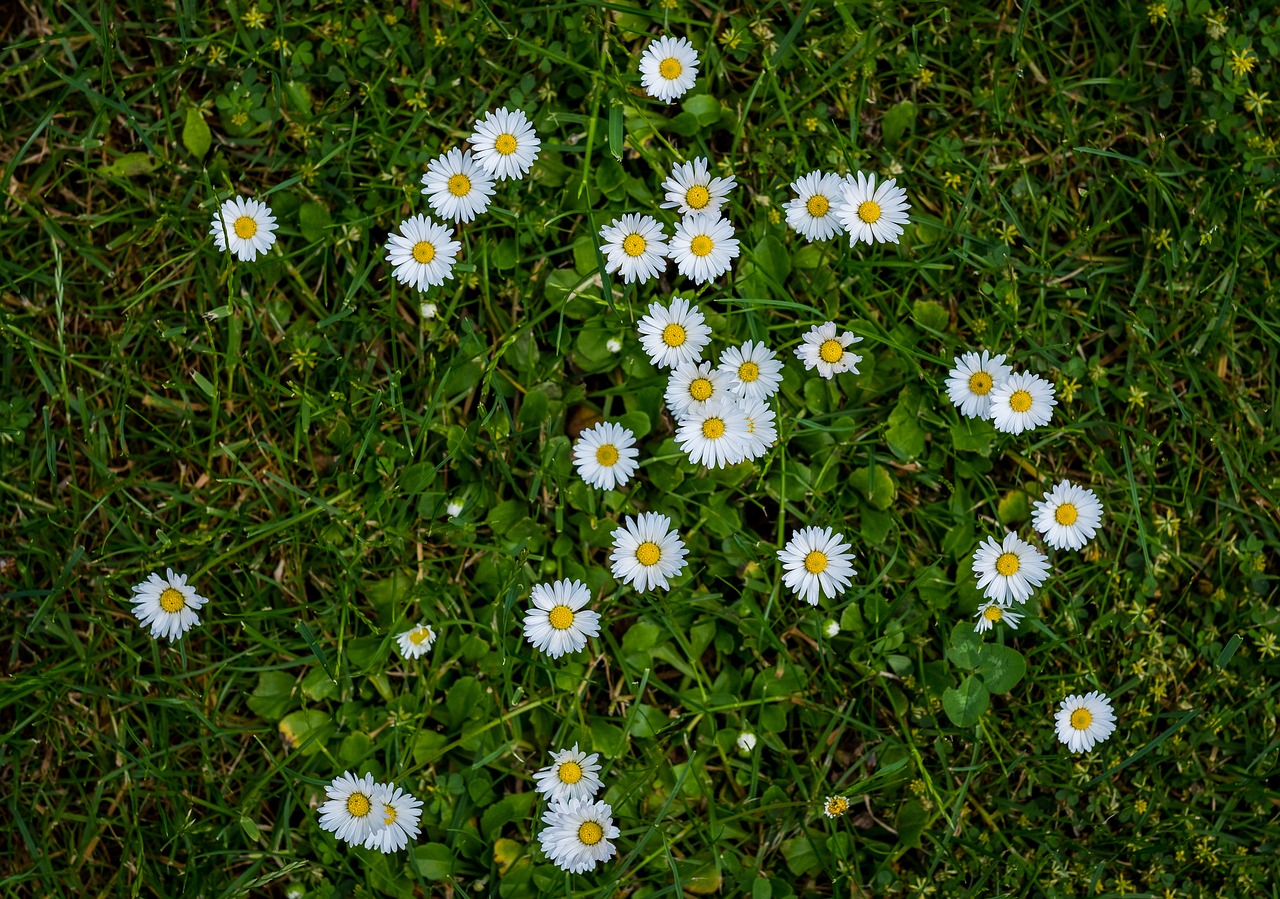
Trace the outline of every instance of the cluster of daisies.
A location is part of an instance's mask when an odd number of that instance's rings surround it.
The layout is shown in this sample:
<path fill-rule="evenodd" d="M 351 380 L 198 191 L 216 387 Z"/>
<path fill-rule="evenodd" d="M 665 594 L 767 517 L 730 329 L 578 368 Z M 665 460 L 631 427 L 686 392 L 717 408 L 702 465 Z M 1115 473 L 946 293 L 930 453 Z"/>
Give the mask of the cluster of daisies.
<path fill-rule="evenodd" d="M 333 832 L 337 838 L 349 844 L 390 853 L 404 848 L 410 839 L 418 837 L 422 802 L 394 784 L 376 783 L 370 773 L 358 778 L 350 772 L 345 772 L 326 787 L 327 800 L 320 807 L 319 823 L 322 829 Z"/>
<path fill-rule="evenodd" d="M 553 763 L 535 773 L 535 789 L 549 801 L 542 817 L 545 826 L 539 835 L 540 846 L 548 859 L 564 870 L 573 873 L 582 873 L 615 856 L 616 846 L 610 841 L 618 837 L 620 831 L 613 823 L 611 806 L 594 798 L 604 785 L 599 776 L 600 767 L 598 754 L 587 754 L 580 751 L 576 742 L 572 748 L 551 753 Z"/>
<path fill-rule="evenodd" d="M 1053 383 L 1036 375 L 1024 372 L 1014 373 L 1004 354 L 992 356 L 987 350 L 979 352 L 968 352 L 956 358 L 946 380 L 946 391 L 951 401 L 964 417 L 990 421 L 997 430 L 1015 435 L 1047 424 L 1051 421 L 1056 400 Z"/>

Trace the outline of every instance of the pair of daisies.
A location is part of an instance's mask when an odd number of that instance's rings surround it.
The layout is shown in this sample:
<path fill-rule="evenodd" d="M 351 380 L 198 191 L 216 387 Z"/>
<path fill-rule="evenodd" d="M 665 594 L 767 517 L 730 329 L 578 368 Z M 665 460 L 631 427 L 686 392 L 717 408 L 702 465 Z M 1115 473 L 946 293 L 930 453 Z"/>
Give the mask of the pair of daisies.
<path fill-rule="evenodd" d="M 830 239 L 842 231 L 848 235 L 850 248 L 858 243 L 897 242 L 909 220 L 906 193 L 891 179 L 877 183 L 875 175 L 859 172 L 843 176 L 814 170 L 791 184 L 796 196 L 784 205 L 787 225 L 811 242 Z"/>
<path fill-rule="evenodd" d="M 1053 383 L 1030 373 L 1014 373 L 1004 354 L 992 356 L 987 350 L 979 352 L 969 352 L 955 358 L 954 365 L 946 380 L 946 390 L 951 401 L 964 417 L 991 421 L 998 431 L 1016 434 L 1050 423 L 1056 401 Z"/>
<path fill-rule="evenodd" d="M 321 805 L 319 822 L 322 829 L 333 833 L 344 842 L 387 853 L 398 851 L 418 836 L 422 802 L 394 784 L 376 783 L 370 773 L 358 778 L 352 772 L 345 772 L 326 788 L 327 800 Z"/>
<path fill-rule="evenodd" d="M 575 742 L 573 748 L 552 752 L 552 764 L 534 774 L 536 791 L 546 797 L 550 803 L 543 815 L 544 828 L 538 836 L 542 850 L 551 861 L 565 871 L 579 873 L 594 869 L 597 863 L 606 861 L 616 854 L 616 848 L 610 840 L 618 838 L 619 830 L 613 823 L 611 805 L 594 799 L 603 785 L 599 775 L 599 755 L 582 753 Z"/>

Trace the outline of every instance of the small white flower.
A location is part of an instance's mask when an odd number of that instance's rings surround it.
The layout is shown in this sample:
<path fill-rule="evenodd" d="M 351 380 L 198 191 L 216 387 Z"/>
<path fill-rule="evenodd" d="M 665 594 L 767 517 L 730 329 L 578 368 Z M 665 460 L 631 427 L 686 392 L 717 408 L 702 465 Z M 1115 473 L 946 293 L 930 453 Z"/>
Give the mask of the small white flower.
<path fill-rule="evenodd" d="M 1110 699 L 1101 692 L 1094 691 L 1084 695 L 1070 695 L 1063 699 L 1055 717 L 1057 736 L 1073 753 L 1090 751 L 1096 743 L 1104 742 L 1116 730 L 1116 720 Z"/>
<path fill-rule="evenodd" d="M 771 449 L 777 440 L 777 433 L 774 410 L 763 400 L 742 398 L 738 402 L 738 411 L 746 423 L 746 433 L 743 445 L 745 458 L 754 460 L 762 457 Z"/>
<path fill-rule="evenodd" d="M 191 628 L 201 623 L 197 611 L 209 600 L 197 593 L 187 582 L 187 574 L 177 574 L 171 569 L 166 569 L 165 578 L 153 572 L 145 581 L 132 587 L 132 612 L 144 628 L 148 627 L 153 638 L 163 637 L 171 642 L 180 638 Z"/>
<path fill-rule="evenodd" d="M 373 830 L 383 828 L 382 808 L 374 803 L 384 794 L 381 786 L 375 783 L 370 773 L 358 779 L 350 772 L 346 772 L 331 783 L 326 789 L 329 799 L 319 807 L 319 823 L 322 829 L 334 833 L 340 839 L 354 845 L 361 845 Z"/>
<path fill-rule="evenodd" d="M 624 284 L 636 281 L 644 282 L 660 276 L 665 271 L 668 249 L 663 225 L 650 216 L 635 214 L 626 214 L 602 228 L 600 234 L 603 243 L 599 248 L 606 258 L 606 271 L 610 273 L 621 272 Z"/>
<path fill-rule="evenodd" d="M 521 179 L 529 170 L 539 153 L 541 142 L 524 112 L 518 109 L 510 112 L 504 107 L 494 111 L 489 111 L 483 120 L 477 120 L 474 131 L 469 139 L 477 162 L 491 175 L 500 180 L 509 179 Z"/>
<path fill-rule="evenodd" d="M 416 215 L 400 223 L 399 232 L 389 235 L 386 260 L 394 266 L 393 275 L 398 281 L 421 291 L 441 284 L 452 277 L 452 272 L 461 244 L 452 240 L 453 230 L 445 227 L 422 215 Z"/>
<path fill-rule="evenodd" d="M 846 813 L 849 809 L 850 804 L 847 798 L 840 796 L 829 796 L 825 799 L 823 812 L 826 817 L 831 818 L 836 818 Z"/>
<path fill-rule="evenodd" d="M 545 855 L 560 868 L 571 873 L 582 873 L 594 869 L 597 863 L 606 861 L 615 855 L 616 847 L 609 841 L 619 836 L 619 831 L 612 821 L 612 809 L 607 803 L 576 799 L 565 802 L 551 802 L 542 819 L 546 825 L 539 835 L 540 846 Z"/>
<path fill-rule="evenodd" d="M 706 214 L 690 214 L 676 223 L 675 234 L 670 243 L 669 256 L 676 264 L 679 272 L 699 284 L 706 283 L 730 270 L 732 260 L 739 255 L 739 242 L 734 236 L 734 229 L 729 220 Z"/>
<path fill-rule="evenodd" d="M 616 423 L 600 422 L 595 427 L 582 431 L 573 451 L 573 461 L 584 481 L 594 488 L 606 490 L 615 489 L 626 484 L 636 471 L 638 454 L 633 432 Z"/>
<path fill-rule="evenodd" d="M 275 243 L 275 231 L 277 224 L 270 208 L 258 200 L 235 197 L 224 202 L 214 217 L 210 232 L 219 251 L 228 251 L 242 261 L 254 261 L 259 254 L 266 254 Z"/>
<path fill-rule="evenodd" d="M 1050 423 L 1056 402 L 1053 384 L 1031 373 L 1022 372 L 1009 375 L 993 388 L 990 395 L 990 417 L 996 429 L 1003 432 L 1016 434 Z"/>
<path fill-rule="evenodd" d="M 692 44 L 685 38 L 662 37 L 649 43 L 641 57 L 639 68 L 643 87 L 650 96 L 669 103 L 692 88 L 696 80 L 699 62 L 698 54 Z"/>
<path fill-rule="evenodd" d="M 601 767 L 598 762 L 599 756 L 596 752 L 589 755 L 580 751 L 576 742 L 572 748 L 553 752 L 551 765 L 535 773 L 535 790 L 552 801 L 591 800 L 603 786 L 599 773 Z"/>
<path fill-rule="evenodd" d="M 840 596 L 851 582 L 851 577 L 857 574 L 850 563 L 855 554 L 848 552 L 852 544 L 843 543 L 844 536 L 828 528 L 806 527 L 793 533 L 787 545 L 776 554 L 784 566 L 784 584 L 811 605 L 817 606 L 819 593 L 830 599 Z"/>
<path fill-rule="evenodd" d="M 751 752 L 757 744 L 757 739 L 756 735 L 748 731 L 742 731 L 738 736 L 736 740 L 736 745 L 739 751 L 746 753 Z"/>
<path fill-rule="evenodd" d="M 494 190 L 492 180 L 487 173 L 473 158 L 469 151 L 464 152 L 456 148 L 430 162 L 421 180 L 424 185 L 422 192 L 428 196 L 428 202 L 441 218 L 458 222 L 469 222 L 487 209 Z"/>
<path fill-rule="evenodd" d="M 896 186 L 894 179 L 882 182 L 877 189 L 875 175 L 858 172 L 856 177 L 850 176 L 845 179 L 837 212 L 842 225 L 850 237 L 850 248 L 863 241 L 869 244 L 877 242 L 897 242 L 909 220 L 908 211 L 910 207 L 904 190 Z"/>
<path fill-rule="evenodd" d="M 837 621 L 833 619 L 828 619 L 824 625 L 824 633 L 829 638 L 833 638 L 839 634 L 841 629 Z"/>
<path fill-rule="evenodd" d="M 739 347 L 729 347 L 722 354 L 718 368 L 729 377 L 729 389 L 741 397 L 766 400 L 776 393 L 781 383 L 782 363 L 775 352 L 762 343 L 749 340 Z"/>
<path fill-rule="evenodd" d="M 972 561 L 972 568 L 977 579 L 977 584 L 987 598 L 1007 607 L 1013 602 L 1025 603 L 1036 587 L 1043 583 L 1049 572 L 1047 558 L 1035 547 L 1009 532 L 1001 545 L 988 536 L 976 551 Z"/>
<path fill-rule="evenodd" d="M 450 501 L 446 506 L 446 512 L 448 517 L 452 518 L 460 515 L 464 508 L 463 504 L 457 501 Z"/>
<path fill-rule="evenodd" d="M 534 648 L 544 651 L 552 658 L 558 658 L 567 653 L 579 651 L 586 646 L 587 638 L 600 635 L 599 614 L 583 608 L 591 601 L 591 590 L 581 581 L 566 579 L 534 586 L 530 595 L 531 607 L 527 610 L 523 625 L 524 636 Z"/>
<path fill-rule="evenodd" d="M 420 304 L 420 313 L 424 320 L 431 320 L 436 318 L 438 313 L 438 308 L 437 304 L 429 302 Z"/>
<path fill-rule="evenodd" d="M 425 624 L 419 624 L 410 630 L 398 634 L 397 641 L 401 653 L 403 657 L 410 660 L 419 658 L 428 652 L 436 639 L 436 635 L 433 629 Z"/>
<path fill-rule="evenodd" d="M 729 193 L 736 185 L 734 177 L 720 178 L 711 176 L 706 158 L 699 157 L 687 163 L 675 165 L 669 177 L 662 183 L 661 188 L 665 194 L 665 201 L 661 204 L 661 208 L 675 208 L 680 215 L 703 213 L 718 214 L 726 201 Z"/>
<path fill-rule="evenodd" d="M 617 338 L 609 338 L 606 342 L 606 349 L 610 352 L 615 354 L 621 351 L 622 347 L 622 341 Z"/>
<path fill-rule="evenodd" d="M 1033 504 L 1032 523 L 1036 530 L 1043 535 L 1047 544 L 1056 549 L 1081 549 L 1094 537 L 1102 520 L 1103 505 L 1092 491 L 1073 484 L 1065 478 L 1047 494 L 1044 499 Z"/>
<path fill-rule="evenodd" d="M 683 362 L 700 360 L 702 350 L 711 341 L 711 331 L 698 307 L 677 296 L 667 308 L 656 302 L 650 304 L 648 312 L 637 324 L 643 347 L 653 363 L 660 368 L 671 368 Z"/>
<path fill-rule="evenodd" d="M 974 628 L 976 632 L 983 633 L 992 628 L 998 622 L 1002 621 L 1016 630 L 1023 614 L 1014 612 L 995 601 L 992 600 L 980 606 L 975 616 L 978 620 Z"/>
<path fill-rule="evenodd" d="M 657 513 L 642 513 L 636 518 L 627 517 L 624 525 L 616 526 L 614 533 L 614 547 L 610 556 L 611 570 L 614 577 L 632 585 L 635 590 L 642 592 L 656 586 L 666 590 L 670 589 L 669 578 L 677 576 L 686 566 L 687 549 L 671 525 L 669 517 Z"/>
<path fill-rule="evenodd" d="M 364 848 L 377 850 L 384 853 L 392 853 L 402 849 L 420 833 L 419 823 L 423 803 L 411 794 L 393 785 L 378 785 L 380 789 L 373 802 L 375 809 L 380 808 L 382 817 L 364 840 Z"/>
<path fill-rule="evenodd" d="M 951 401 L 964 417 L 984 419 L 990 418 L 990 395 L 994 387 L 1010 375 L 1012 368 L 1004 363 L 1006 358 L 1004 354 L 993 356 L 985 349 L 980 352 L 969 352 L 955 358 L 955 367 L 949 372 L 946 382 L 946 390 Z"/>
<path fill-rule="evenodd" d="M 838 216 L 838 211 L 844 183 L 839 176 L 816 171 L 803 176 L 790 186 L 797 196 L 784 204 L 787 224 L 810 242 L 829 239 L 841 231 L 842 226 Z"/>
<path fill-rule="evenodd" d="M 675 436 L 676 442 L 686 453 L 694 465 L 703 464 L 710 468 L 721 468 L 741 462 L 745 457 L 749 439 L 748 422 L 741 412 L 738 400 L 729 394 L 688 410 L 679 422 Z"/>
<path fill-rule="evenodd" d="M 836 325 L 829 321 L 820 326 L 813 326 L 803 337 L 803 341 L 795 350 L 796 355 L 803 363 L 807 371 L 815 368 L 823 378 L 830 379 L 837 374 L 851 371 L 858 374 L 857 364 L 862 361 L 862 357 L 845 349 L 851 345 L 859 342 L 863 339 L 848 331 L 838 335 Z"/>
<path fill-rule="evenodd" d="M 665 393 L 665 402 L 672 415 L 678 420 L 684 418 L 693 409 L 700 408 L 712 399 L 728 395 L 727 378 L 718 370 L 713 370 L 711 362 L 691 362 L 683 362 L 672 370 Z"/>

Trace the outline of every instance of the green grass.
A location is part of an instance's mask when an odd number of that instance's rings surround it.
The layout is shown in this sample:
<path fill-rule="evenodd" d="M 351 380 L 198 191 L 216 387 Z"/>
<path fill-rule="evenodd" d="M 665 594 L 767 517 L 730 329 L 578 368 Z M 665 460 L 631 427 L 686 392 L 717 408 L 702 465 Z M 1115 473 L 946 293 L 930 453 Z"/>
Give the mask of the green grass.
<path fill-rule="evenodd" d="M 4 591 L 1 894 L 16 896 L 448 895 L 555 896 L 1274 896 L 1277 840 L 1277 497 L 1280 466 L 1276 66 L 1280 25 L 1270 6 L 1229 12 L 1169 0 L 1164 20 L 1137 4 L 749 3 L 741 6 L 454 2 L 366 8 L 300 2 L 249 10 L 248 6 L 42 3 L 5 13 L 0 148 L 6 194 L 0 231 L 0 582 Z M 594 233 L 618 213 L 654 210 L 659 180 L 674 161 L 705 154 L 740 182 L 728 209 L 744 245 L 732 275 L 696 293 L 721 347 L 756 337 L 791 358 L 780 398 L 780 445 L 760 464 L 704 474 L 683 460 L 633 325 L 650 302 L 691 286 L 678 279 L 636 289 L 598 276 Z M 1015 648 L 1027 671 L 971 725 L 959 726 L 942 704 L 974 666 L 972 549 L 1007 524 L 1028 535 L 1027 504 L 1063 476 L 1093 486 L 1108 508 L 1104 531 L 1084 554 L 1061 553 L 1023 628 L 985 638 Z M 491 211 L 461 230 L 462 259 L 430 322 L 381 261 L 387 230 L 427 205 L 416 184 L 429 159 L 463 141 L 478 113 L 506 103 L 527 109 L 545 141 L 531 178 L 501 186 Z M 552 749 L 577 742 L 604 756 L 619 857 L 593 874 L 566 877 L 539 854 L 531 776 Z M 915 208 L 901 246 L 805 245 L 776 218 L 790 182 L 811 169 L 897 173 Z M 1053 425 L 1016 439 L 960 424 L 941 387 L 953 355 L 983 345 L 1058 383 Z M 348 767 L 393 779 L 425 799 L 424 832 L 412 851 L 384 858 L 339 845 L 316 825 L 321 786 Z M 671 515 L 694 562 L 670 592 L 639 595 L 613 582 L 606 563 L 614 521 L 646 509 Z M 519 624 L 531 585 L 561 575 L 589 582 L 606 627 L 587 652 L 552 663 L 523 644 Z M 812 523 L 844 531 L 858 555 L 854 588 L 813 610 L 782 588 L 774 553 L 791 529 Z M 642 476 L 622 493 L 588 491 L 569 465 L 571 437 L 596 415 L 623 419 L 642 436 Z M 154 643 L 129 614 L 129 587 L 166 566 L 187 572 L 210 601 L 202 625 L 175 647 Z M 215 203 L 233 193 L 265 198 L 282 222 L 278 246 L 264 262 L 237 264 L 206 237 Z M 635 73 L 640 47 L 664 28 L 700 46 L 705 70 L 683 107 L 644 99 Z M 1113 696 L 1121 726 L 1095 753 L 1074 758 L 1055 742 L 1050 718 L 1063 694 L 1097 688 Z M 861 372 L 829 383 L 806 378 L 791 351 L 808 325 L 830 318 L 864 336 Z M 425 665 L 400 661 L 393 635 L 419 617 L 442 632 Z M 183 142 L 189 119 L 212 128 L 212 151 L 196 159 Z M 844 818 L 820 815 L 827 795 L 851 798 Z M 760 735 L 750 755 L 733 745 L 743 729 Z M 1002 686 L 984 661 L 974 681 Z"/>

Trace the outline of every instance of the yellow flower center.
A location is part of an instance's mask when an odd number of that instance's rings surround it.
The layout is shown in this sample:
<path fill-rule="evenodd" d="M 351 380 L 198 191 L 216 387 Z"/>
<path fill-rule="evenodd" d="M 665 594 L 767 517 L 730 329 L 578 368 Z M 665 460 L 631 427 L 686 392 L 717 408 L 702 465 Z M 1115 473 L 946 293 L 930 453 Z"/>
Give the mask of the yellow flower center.
<path fill-rule="evenodd" d="M 1000 555 L 996 561 L 996 568 L 999 574 L 1008 577 L 1016 573 L 1020 567 L 1020 563 L 1017 555 L 1011 552 L 1005 552 Z"/>
<path fill-rule="evenodd" d="M 843 814 L 848 810 L 849 804 L 847 800 L 843 797 L 831 797 L 826 804 L 826 813 L 831 816 L 838 816 Z"/>
<path fill-rule="evenodd" d="M 881 216 L 881 209 L 878 203 L 868 200 L 861 203 L 858 208 L 857 213 L 859 219 L 868 224 L 876 222 Z"/>
<path fill-rule="evenodd" d="M 369 798 L 363 794 L 358 792 L 354 792 L 349 797 L 346 804 L 347 810 L 351 815 L 358 818 L 362 818 L 369 814 L 371 808 L 371 804 Z"/>
<path fill-rule="evenodd" d="M 982 616 L 987 620 L 993 622 L 997 622 L 1001 620 L 1003 616 L 1003 610 L 998 606 L 992 605 L 987 607 Z"/>
<path fill-rule="evenodd" d="M 691 240 L 690 249 L 693 255 L 700 257 L 704 257 L 710 254 L 714 248 L 714 244 L 710 237 L 701 234 L 696 236 Z"/>
<path fill-rule="evenodd" d="M 471 181 L 466 175 L 459 173 L 450 177 L 447 183 L 448 189 L 451 194 L 457 197 L 465 197 L 471 190 Z"/>
<path fill-rule="evenodd" d="M 234 223 L 233 228 L 237 236 L 242 239 L 247 239 L 251 238 L 257 233 L 258 225 L 254 219 L 248 216 L 240 216 Z"/>
<path fill-rule="evenodd" d="M 822 360 L 828 363 L 833 364 L 839 361 L 842 357 L 844 352 L 843 346 L 838 340 L 832 339 L 828 339 L 821 344 L 819 353 Z"/>
<path fill-rule="evenodd" d="M 828 557 L 820 551 L 815 550 L 808 553 L 804 560 L 805 569 L 809 572 L 814 574 L 821 573 L 828 565 Z"/>
<path fill-rule="evenodd" d="M 992 389 L 993 381 L 990 375 L 982 371 L 974 373 L 969 379 L 968 384 L 970 391 L 977 395 L 986 395 Z"/>
<path fill-rule="evenodd" d="M 570 628 L 575 617 L 573 611 L 568 607 L 564 605 L 556 605 L 548 614 L 548 620 L 552 627 L 558 630 L 564 630 Z"/>
<path fill-rule="evenodd" d="M 572 785 L 580 781 L 583 776 L 583 771 L 580 765 L 573 761 L 566 761 L 559 766 L 557 773 L 559 780 L 563 783 Z"/>
<path fill-rule="evenodd" d="M 613 445 L 605 444 L 599 447 L 596 452 L 596 459 L 599 464 L 606 467 L 610 467 L 616 464 L 619 459 L 619 452 Z"/>
<path fill-rule="evenodd" d="M 668 57 L 660 62 L 659 67 L 659 73 L 664 79 L 673 80 L 679 77 L 683 70 L 682 64 L 676 59 L 672 57 Z"/>
<path fill-rule="evenodd" d="M 681 326 L 673 323 L 666 326 L 663 331 L 662 338 L 664 343 L 670 347 L 679 347 L 686 341 L 687 337 L 685 329 Z"/>
<path fill-rule="evenodd" d="M 643 237 L 638 234 L 629 234 L 623 241 L 623 250 L 628 256 L 637 257 L 643 254 L 646 251 L 647 243 Z"/>
<path fill-rule="evenodd" d="M 515 152 L 517 148 L 517 140 L 511 133 L 503 133 L 498 136 L 494 143 L 494 147 L 497 152 L 504 156 L 509 155 Z"/>
<path fill-rule="evenodd" d="M 170 613 L 176 613 L 183 609 L 186 605 L 185 599 L 182 592 L 172 587 L 168 587 L 162 592 L 159 598 L 159 603 L 164 611 Z"/>
<path fill-rule="evenodd" d="M 1086 708 L 1078 708 L 1071 713 L 1070 719 L 1070 723 L 1073 728 L 1077 730 L 1084 730 L 1089 728 L 1093 720 L 1093 716 Z"/>
<path fill-rule="evenodd" d="M 726 429 L 723 420 L 719 418 L 708 418 L 702 424 L 702 433 L 705 438 L 711 440 L 716 440 L 723 437 Z"/>
<path fill-rule="evenodd" d="M 1062 503 L 1055 511 L 1054 516 L 1057 523 L 1064 526 L 1070 526 L 1075 523 L 1078 517 L 1078 510 L 1072 503 Z"/>
<path fill-rule="evenodd" d="M 806 202 L 806 208 L 810 215 L 814 217 L 822 217 L 828 212 L 830 205 L 829 201 L 825 196 L 819 195 L 814 195 Z"/>
<path fill-rule="evenodd" d="M 433 244 L 428 241 L 423 240 L 416 243 L 412 250 L 413 258 L 419 263 L 424 265 L 429 263 L 436 257 L 436 249 Z"/>
<path fill-rule="evenodd" d="M 686 204 L 693 209 L 702 209 L 707 206 L 711 199 L 710 194 L 707 188 L 701 185 L 694 185 L 687 190 L 686 197 Z"/>
<path fill-rule="evenodd" d="M 397 813 L 394 807 L 388 804 L 384 804 L 384 823 L 389 826 L 395 822 L 397 818 Z"/>
<path fill-rule="evenodd" d="M 414 630 L 410 635 L 409 641 L 415 645 L 420 645 L 428 640 L 431 636 L 431 630 L 426 627 L 421 627 Z"/>
<path fill-rule="evenodd" d="M 697 378 L 691 382 L 689 389 L 690 395 L 696 400 L 700 402 L 705 401 L 710 397 L 713 391 L 712 383 L 707 378 Z"/>
<path fill-rule="evenodd" d="M 603 838 L 603 830 L 600 825 L 595 822 L 587 821 L 580 826 L 578 832 L 578 837 L 583 844 L 590 845 L 594 845 L 600 842 Z"/>
<path fill-rule="evenodd" d="M 1009 402 L 1010 406 L 1015 412 L 1022 413 L 1026 412 L 1031 406 L 1032 402 L 1032 398 L 1029 392 L 1025 390 L 1017 390 L 1011 396 Z"/>
<path fill-rule="evenodd" d="M 645 541 L 636 549 L 636 558 L 639 563 L 647 567 L 657 564 L 661 555 L 660 550 L 657 544 L 651 541 Z"/>
<path fill-rule="evenodd" d="M 759 369 L 757 364 L 753 362 L 743 362 L 738 369 L 738 377 L 741 382 L 748 383 L 756 381 L 759 377 Z"/>

